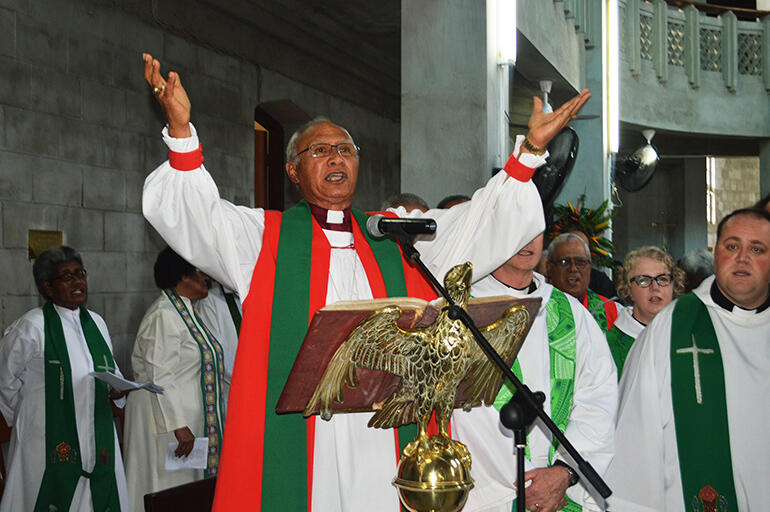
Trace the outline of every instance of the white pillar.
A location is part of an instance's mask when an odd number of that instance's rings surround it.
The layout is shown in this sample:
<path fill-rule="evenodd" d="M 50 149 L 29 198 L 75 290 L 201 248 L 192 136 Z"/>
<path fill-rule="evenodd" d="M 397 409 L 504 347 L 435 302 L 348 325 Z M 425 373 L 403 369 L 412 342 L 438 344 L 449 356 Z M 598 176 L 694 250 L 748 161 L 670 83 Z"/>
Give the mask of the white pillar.
<path fill-rule="evenodd" d="M 508 70 L 498 67 L 496 10 L 498 0 L 483 2 L 470 2 L 466 0 L 426 0 L 418 2 L 402 0 L 402 27 L 401 178 L 401 191 L 419 194 L 432 206 L 448 194 L 469 194 L 488 180 L 494 167 L 500 167 L 507 157 L 507 136 L 501 136 L 501 129 L 507 128 L 503 112 L 508 106 Z"/>

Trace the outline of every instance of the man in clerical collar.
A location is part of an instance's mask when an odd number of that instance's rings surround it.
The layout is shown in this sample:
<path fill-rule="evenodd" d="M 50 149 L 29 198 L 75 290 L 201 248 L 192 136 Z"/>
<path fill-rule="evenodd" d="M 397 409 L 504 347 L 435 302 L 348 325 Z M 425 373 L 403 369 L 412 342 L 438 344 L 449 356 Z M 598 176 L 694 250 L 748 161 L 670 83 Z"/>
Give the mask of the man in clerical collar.
<path fill-rule="evenodd" d="M 284 212 L 237 206 L 222 199 L 203 163 L 202 147 L 191 121 L 191 104 L 178 74 L 160 75 L 160 63 L 147 54 L 143 56 L 145 77 L 167 120 L 162 137 L 169 149 L 169 159 L 147 177 L 143 191 L 143 211 L 147 219 L 178 254 L 238 294 L 244 301 L 244 314 L 228 405 L 228 416 L 213 510 L 318 510 L 386 512 L 399 509 L 397 492 L 390 483 L 396 471 L 398 444 L 410 438 L 398 431 L 366 428 L 371 413 L 338 414 L 326 421 L 275 412 L 275 407 L 315 310 L 340 300 L 365 300 L 390 296 L 435 297 L 435 292 L 416 270 L 405 261 L 396 243 L 390 240 L 376 240 L 366 234 L 367 215 L 351 208 L 359 170 L 358 148 L 347 131 L 326 119 L 316 120 L 300 129 L 288 145 L 286 170 L 291 181 L 298 186 L 304 200 Z M 527 136 L 518 136 L 511 159 L 471 200 L 447 210 L 409 211 L 400 207 L 390 211 L 390 215 L 433 218 L 438 226 L 434 237 L 414 243 L 423 261 L 440 279 L 455 264 L 471 261 L 476 280 L 492 272 L 545 228 L 541 201 L 531 178 L 535 168 L 545 162 L 547 144 L 574 117 L 591 94 L 586 90 L 551 113 L 542 112 L 542 101 L 536 98 Z"/>
<path fill-rule="evenodd" d="M 579 452 L 602 475 L 613 456 L 617 393 L 616 371 L 609 348 L 596 322 L 576 298 L 545 282 L 544 277 L 534 271 L 540 260 L 543 243 L 542 233 L 490 275 L 472 285 L 472 293 L 476 298 L 507 295 L 519 298 L 540 298 L 541 305 L 513 366 L 514 373 L 534 391 L 544 391 L 546 410 Z M 514 484 L 517 478 L 513 435 L 501 425 L 498 410 L 513 397 L 510 385 L 505 384 L 490 407 L 477 407 L 468 412 L 457 409 L 452 416 L 453 433 L 472 452 L 475 486 L 465 507 L 490 512 L 506 512 L 517 509 L 512 503 L 518 494 Z M 576 464 L 563 448 L 553 449 L 552 435 L 538 419 L 527 436 L 527 455 L 529 463 L 524 477 L 528 482 L 525 493 L 526 509 L 537 512 L 551 512 L 557 510 L 579 510 L 581 506 L 597 506 L 590 485 L 579 477 Z"/>
<path fill-rule="evenodd" d="M 591 273 L 591 258 L 590 249 L 585 239 L 585 235 L 570 232 L 559 235 L 550 244 L 547 251 L 547 267 L 550 283 L 557 288 L 579 300 L 591 313 L 604 333 L 612 328 L 618 315 L 617 303 L 595 292 L 589 288 Z"/>
<path fill-rule="evenodd" d="M 707 278 L 692 292 L 679 298 L 659 313 L 637 339 L 626 362 L 620 386 L 621 396 L 617 429 L 617 453 L 608 471 L 608 483 L 616 494 L 609 500 L 614 510 L 645 510 L 668 511 L 701 510 L 762 510 L 770 503 L 770 489 L 766 484 L 767 461 L 770 457 L 770 444 L 762 442 L 770 412 L 767 397 L 770 378 L 770 284 L 770 214 L 763 210 L 751 208 L 733 211 L 720 222 L 714 254 L 714 275 Z"/>
<path fill-rule="evenodd" d="M 727 215 L 718 225 L 716 246 L 714 250 L 714 271 L 716 278 L 711 287 L 710 293 L 715 302 L 726 309 L 732 310 L 735 305 L 744 310 L 756 310 L 760 312 L 767 308 L 769 304 L 768 281 L 770 281 L 770 239 L 766 238 L 770 220 L 770 213 L 764 210 L 742 209 Z"/>
<path fill-rule="evenodd" d="M 70 246 L 51 247 L 38 255 L 32 268 L 33 277 L 44 304 L 27 312 L 9 326 L 0 340 L 0 412 L 8 424 L 13 428 L 6 465 L 7 476 L 0 506 L 2 512 L 35 510 L 102 511 L 128 512 L 130 508 L 122 457 L 113 420 L 112 403 L 121 408 L 125 405 L 125 394 L 112 389 L 103 381 L 94 378 L 94 372 L 121 374 L 114 360 L 112 343 L 106 323 L 100 315 L 86 308 L 88 297 L 87 273 L 81 255 Z"/>

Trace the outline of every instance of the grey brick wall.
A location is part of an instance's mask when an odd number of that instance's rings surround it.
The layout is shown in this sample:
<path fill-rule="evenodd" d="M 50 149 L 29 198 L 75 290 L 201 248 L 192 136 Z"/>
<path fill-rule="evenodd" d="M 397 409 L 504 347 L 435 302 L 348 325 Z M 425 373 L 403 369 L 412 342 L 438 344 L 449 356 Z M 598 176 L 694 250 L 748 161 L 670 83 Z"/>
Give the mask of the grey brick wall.
<path fill-rule="evenodd" d="M 130 355 L 136 330 L 145 310 L 157 294 L 152 277 L 152 263 L 164 243 L 141 216 L 141 190 L 144 177 L 167 156 L 159 135 L 163 119 L 142 77 L 141 51 L 149 51 L 161 60 L 164 70 L 178 70 L 193 102 L 193 119 L 206 149 L 206 161 L 225 198 L 253 205 L 253 110 L 261 102 L 288 98 L 311 116 L 326 115 L 347 126 L 367 150 L 361 169 L 361 193 L 356 207 L 374 208 L 382 197 L 398 190 L 399 123 L 334 96 L 264 68 L 262 63 L 218 53 L 192 39 L 169 33 L 117 3 L 92 0 L 0 0 L 0 267 L 0 327 L 5 328 L 27 310 L 39 304 L 27 255 L 28 229 L 62 230 L 65 242 L 81 251 L 89 271 L 90 307 L 104 316 L 111 332 L 119 365 L 130 375 Z M 246 36 L 230 33 L 231 27 L 219 27 L 206 37 Z"/>
<path fill-rule="evenodd" d="M 716 187 L 715 191 L 716 209 L 716 223 L 708 225 L 709 233 L 708 238 L 710 247 L 714 247 L 716 240 L 716 229 L 719 222 L 724 216 L 737 209 L 751 206 L 760 199 L 760 166 L 758 157 L 734 157 L 730 158 L 716 158 Z"/>

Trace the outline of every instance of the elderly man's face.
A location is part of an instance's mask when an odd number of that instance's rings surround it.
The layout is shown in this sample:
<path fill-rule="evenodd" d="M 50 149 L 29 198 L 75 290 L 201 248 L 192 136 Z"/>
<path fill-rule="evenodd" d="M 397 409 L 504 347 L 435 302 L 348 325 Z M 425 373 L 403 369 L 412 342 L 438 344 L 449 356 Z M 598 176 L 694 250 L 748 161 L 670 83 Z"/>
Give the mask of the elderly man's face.
<path fill-rule="evenodd" d="M 724 225 L 714 253 L 714 271 L 718 287 L 732 302 L 745 309 L 754 309 L 763 303 L 768 295 L 768 283 L 770 279 L 770 224 L 766 220 L 747 215 L 739 215 L 732 218 Z"/>
<path fill-rule="evenodd" d="M 55 277 L 50 281 L 42 284 L 44 290 L 48 298 L 56 305 L 69 309 L 74 310 L 87 301 L 88 287 L 84 269 L 81 264 L 76 261 L 71 261 L 63 263 L 57 264 L 55 270 Z"/>
<path fill-rule="evenodd" d="M 357 156 L 342 157 L 336 150 L 332 150 L 330 155 L 325 157 L 313 157 L 310 151 L 306 151 L 299 155 L 299 160 L 296 164 L 292 162 L 286 163 L 286 171 L 291 181 L 298 185 L 304 199 L 313 204 L 328 209 L 341 210 L 350 206 L 356 186 L 359 160 Z M 342 143 L 352 143 L 350 137 L 341 129 L 333 124 L 324 122 L 316 125 L 306 134 L 300 138 L 297 147 L 300 152 L 312 144 L 323 143 L 334 145 Z"/>
<path fill-rule="evenodd" d="M 580 299 L 586 294 L 589 285 L 591 266 L 590 261 L 587 257 L 584 244 L 577 240 L 569 240 L 558 244 L 553 253 L 551 259 L 547 264 L 550 281 L 554 286 L 562 291 Z"/>

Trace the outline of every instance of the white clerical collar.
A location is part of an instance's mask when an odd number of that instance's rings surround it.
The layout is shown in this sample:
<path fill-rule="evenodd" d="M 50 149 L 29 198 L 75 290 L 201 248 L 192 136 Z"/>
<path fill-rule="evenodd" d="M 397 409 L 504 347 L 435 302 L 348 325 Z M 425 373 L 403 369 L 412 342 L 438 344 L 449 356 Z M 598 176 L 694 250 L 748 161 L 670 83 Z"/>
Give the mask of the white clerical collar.
<path fill-rule="evenodd" d="M 326 219 L 329 224 L 342 224 L 344 220 L 344 210 L 327 210 L 327 215 Z"/>
<path fill-rule="evenodd" d="M 715 280 L 714 280 L 710 288 L 709 292 L 712 299 L 717 305 L 728 311 L 736 313 L 742 313 L 744 312 L 749 314 L 760 313 L 766 310 L 770 307 L 770 294 L 768 297 L 763 304 L 762 304 L 757 308 L 750 310 L 741 307 L 734 303 L 721 292 Z"/>

